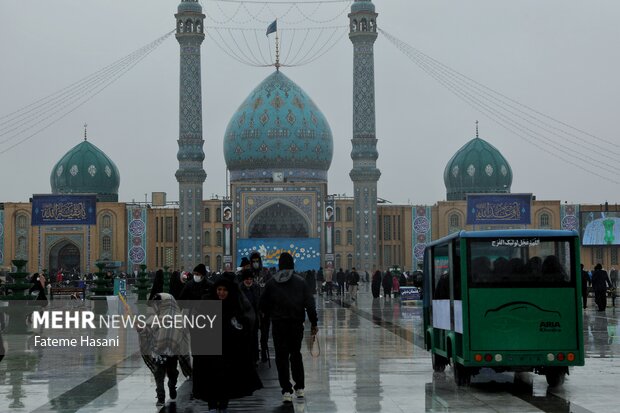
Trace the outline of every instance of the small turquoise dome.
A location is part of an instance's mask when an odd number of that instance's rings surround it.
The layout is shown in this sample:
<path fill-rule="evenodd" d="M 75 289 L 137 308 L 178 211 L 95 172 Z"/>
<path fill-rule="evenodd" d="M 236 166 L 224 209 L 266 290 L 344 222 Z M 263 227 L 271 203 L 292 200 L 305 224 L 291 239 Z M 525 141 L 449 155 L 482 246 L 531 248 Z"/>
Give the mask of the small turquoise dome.
<path fill-rule="evenodd" d="M 444 181 L 447 192 L 447 200 L 465 200 L 468 193 L 510 193 L 512 181 L 512 171 L 510 165 L 501 153 L 493 146 L 484 140 L 476 137 L 457 151 L 447 164 L 444 173 Z"/>
<path fill-rule="evenodd" d="M 201 13 L 202 13 L 202 7 L 198 1 L 199 0 L 182 0 L 178 7 L 178 13 L 190 12 Z"/>
<path fill-rule="evenodd" d="M 375 6 L 372 2 L 371 0 L 355 0 L 351 7 L 351 12 L 354 13 L 362 11 L 365 11 L 374 13 L 375 11 Z"/>
<path fill-rule="evenodd" d="M 108 202 L 118 202 L 118 190 L 120 182 L 120 175 L 117 167 L 107 155 L 94 145 L 85 139 L 66 153 L 56 164 L 52 170 L 50 180 L 52 193 L 57 194 L 92 193 L 96 193 L 99 201 Z"/>
<path fill-rule="evenodd" d="M 231 119 L 227 127 L 224 138 L 224 157 L 231 174 L 231 180 L 242 180 L 271 179 L 274 172 L 282 173 L 285 180 L 326 180 L 333 154 L 333 141 L 331 129 L 325 117 L 309 96 L 296 84 L 281 72 L 277 71 L 270 75 L 255 88 L 240 106 Z"/>

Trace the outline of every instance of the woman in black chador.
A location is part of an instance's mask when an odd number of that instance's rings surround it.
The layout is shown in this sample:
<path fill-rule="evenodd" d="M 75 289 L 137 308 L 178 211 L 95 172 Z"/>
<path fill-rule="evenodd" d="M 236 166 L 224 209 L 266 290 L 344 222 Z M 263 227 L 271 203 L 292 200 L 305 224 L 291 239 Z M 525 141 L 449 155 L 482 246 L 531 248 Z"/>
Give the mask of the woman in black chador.
<path fill-rule="evenodd" d="M 372 294 L 373 298 L 379 298 L 380 294 L 380 290 L 382 282 L 381 272 L 382 271 L 378 270 L 373 274 L 372 278 L 371 285 Z"/>
<path fill-rule="evenodd" d="M 252 317 L 248 316 L 241 302 L 240 292 L 237 284 L 221 276 L 214 284 L 210 298 L 222 301 L 222 355 L 216 356 L 205 356 L 207 360 L 208 372 L 205 376 L 203 393 L 210 410 L 226 411 L 230 399 L 240 398 L 251 395 L 263 386 L 256 370 L 252 352 Z"/>

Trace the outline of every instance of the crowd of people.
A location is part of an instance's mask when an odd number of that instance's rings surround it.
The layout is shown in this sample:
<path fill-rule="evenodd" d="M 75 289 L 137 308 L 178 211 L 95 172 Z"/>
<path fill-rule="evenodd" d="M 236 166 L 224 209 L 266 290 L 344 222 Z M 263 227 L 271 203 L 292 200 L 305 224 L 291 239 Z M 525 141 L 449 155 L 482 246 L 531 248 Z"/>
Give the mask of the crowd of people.
<path fill-rule="evenodd" d="M 310 335 L 316 335 L 318 331 L 318 319 L 313 295 L 305 277 L 295 272 L 293 256 L 285 252 L 279 257 L 278 270 L 264 268 L 260 254 L 255 252 L 242 260 L 237 272 L 210 273 L 204 264 L 197 264 L 191 275 L 176 271 L 172 273 L 166 292 L 163 271 L 156 273 L 149 300 L 156 313 L 163 311 L 168 314 L 185 311 L 176 304 L 182 302 L 189 312 L 198 311 L 200 307 L 186 304 L 200 300 L 219 300 L 222 304 L 222 351 L 220 355 L 204 355 L 196 348 L 199 331 L 191 330 L 188 347 L 184 349 L 182 338 L 159 331 L 140 330 L 143 353 L 152 354 L 148 360 L 156 382 L 157 405 L 164 405 L 166 397 L 164 381 L 168 376 L 168 393 L 171 400 L 175 400 L 178 374 L 177 363 L 183 360 L 183 355 L 191 353 L 192 398 L 207 401 L 209 412 L 227 412 L 229 400 L 248 396 L 261 389 L 263 385 L 257 372 L 258 363 L 270 363 L 268 343 L 269 333 L 271 329 L 277 371 L 283 402 L 288 403 L 305 397 L 304 369 L 301 352 L 305 320 L 310 321 Z"/>

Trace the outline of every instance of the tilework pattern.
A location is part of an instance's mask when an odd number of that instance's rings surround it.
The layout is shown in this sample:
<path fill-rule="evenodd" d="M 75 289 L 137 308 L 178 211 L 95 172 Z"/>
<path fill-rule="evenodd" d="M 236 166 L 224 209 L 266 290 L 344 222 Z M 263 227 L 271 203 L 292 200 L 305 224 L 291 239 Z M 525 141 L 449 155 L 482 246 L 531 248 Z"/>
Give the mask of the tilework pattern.
<path fill-rule="evenodd" d="M 270 75 L 254 89 L 231 118 L 225 133 L 224 144 L 224 155 L 233 180 L 252 178 L 237 171 L 272 170 L 286 171 L 286 178 L 304 178 L 298 175 L 299 170 L 327 171 L 331 163 L 333 152 L 332 132 L 326 118 L 305 91 L 280 71 L 276 71 Z M 270 173 L 266 178 L 272 178 Z"/>
<path fill-rule="evenodd" d="M 376 27 L 371 27 L 366 23 L 371 21 L 376 22 L 377 14 L 371 1 L 362 1 L 353 3 L 350 16 L 350 30 L 349 37 L 353 44 L 354 61 L 353 70 L 353 135 L 351 156 L 353 160 L 353 168 L 350 174 L 354 187 L 354 206 L 355 234 L 354 245 L 355 249 L 354 264 L 356 268 L 370 272 L 375 269 L 378 261 L 377 251 L 378 247 L 377 230 L 377 182 L 380 176 L 380 171 L 375 167 L 378 156 L 376 145 L 374 63 L 374 55 L 373 46 L 377 36 Z"/>
<path fill-rule="evenodd" d="M 179 167 L 175 175 L 179 185 L 179 219 L 177 229 L 179 236 L 179 262 L 181 268 L 190 269 L 194 267 L 197 258 L 202 256 L 202 247 L 201 243 L 202 223 L 201 217 L 203 192 L 202 188 L 206 178 L 206 173 L 203 167 L 205 155 L 203 150 L 202 121 L 201 64 L 200 48 L 205 36 L 202 31 L 204 15 L 200 3 L 193 1 L 182 1 L 178 8 L 176 37 L 180 46 L 180 88 L 178 158 Z M 186 30 L 191 26 L 193 31 Z"/>

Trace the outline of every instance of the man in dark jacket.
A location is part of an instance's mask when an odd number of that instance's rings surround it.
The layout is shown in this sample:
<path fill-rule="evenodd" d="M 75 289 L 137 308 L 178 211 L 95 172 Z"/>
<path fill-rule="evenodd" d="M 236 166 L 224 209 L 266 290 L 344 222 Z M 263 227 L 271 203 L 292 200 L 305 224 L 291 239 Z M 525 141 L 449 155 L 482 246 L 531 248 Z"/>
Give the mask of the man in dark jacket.
<path fill-rule="evenodd" d="M 592 281 L 591 281 L 595 296 L 595 302 L 598 307 L 598 311 L 605 311 L 607 298 L 606 299 L 607 286 L 612 287 L 612 284 L 607 272 L 602 269 L 602 265 L 599 263 L 595 265 L 595 269 L 592 275 Z"/>
<path fill-rule="evenodd" d="M 347 278 L 347 283 L 349 292 L 350 300 L 355 301 L 357 297 L 357 292 L 360 279 L 359 273 L 357 272 L 355 267 L 353 267 Z"/>
<path fill-rule="evenodd" d="M 294 389 L 296 397 L 302 399 L 305 395 L 304 369 L 301 350 L 306 312 L 311 325 L 311 335 L 316 335 L 318 331 L 317 325 L 318 321 L 314 300 L 304 279 L 294 272 L 294 263 L 293 258 L 290 254 L 285 252 L 279 258 L 279 270 L 266 285 L 260 300 L 259 309 L 270 317 L 273 328 L 272 333 L 275 350 L 276 365 L 284 402 L 292 402 Z M 290 368 L 295 386 L 291 385 L 289 373 L 289 359 L 290 361 Z"/>
<path fill-rule="evenodd" d="M 336 281 L 338 285 L 338 287 L 337 294 L 341 296 L 342 297 L 344 297 L 344 289 L 346 277 L 344 272 L 342 268 L 340 268 L 338 272 L 336 274 Z"/>
<path fill-rule="evenodd" d="M 198 264 L 194 269 L 192 278 L 187 281 L 181 292 L 179 299 L 182 300 L 200 300 L 203 296 L 208 294 L 211 286 L 207 279 L 207 271 L 204 264 Z"/>

